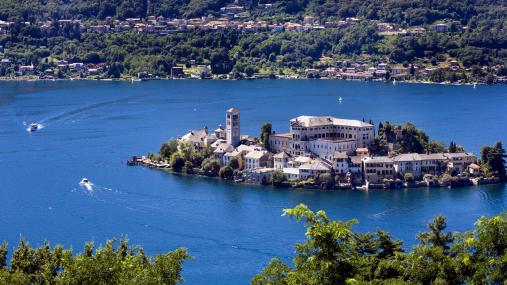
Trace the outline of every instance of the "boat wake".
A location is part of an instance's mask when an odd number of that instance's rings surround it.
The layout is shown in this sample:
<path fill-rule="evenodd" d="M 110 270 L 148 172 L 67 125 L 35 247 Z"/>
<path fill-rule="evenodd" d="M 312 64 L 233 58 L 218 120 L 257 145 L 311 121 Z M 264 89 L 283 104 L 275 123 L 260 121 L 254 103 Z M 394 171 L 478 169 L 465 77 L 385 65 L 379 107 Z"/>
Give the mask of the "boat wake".
<path fill-rule="evenodd" d="M 87 190 L 89 192 L 93 192 L 94 186 L 95 185 L 86 178 L 83 178 L 79 183 L 79 184 L 82 188 Z"/>
<path fill-rule="evenodd" d="M 23 122 L 23 126 L 26 127 L 26 131 L 31 132 L 38 130 L 39 130 L 45 127 L 44 124 L 40 123 L 35 123 L 27 124 L 24 120 Z"/>
<path fill-rule="evenodd" d="M 136 96 L 128 96 L 128 97 L 112 100 L 101 102 L 90 104 L 85 106 L 60 113 L 55 115 L 48 118 L 45 118 L 39 121 L 38 125 L 43 127 L 45 125 L 49 125 L 50 123 L 54 123 L 58 122 L 63 121 L 71 117 L 88 111 L 102 107 L 119 103 L 125 102 Z M 26 122 L 23 123 L 26 125 Z"/>
<path fill-rule="evenodd" d="M 390 216 L 394 214 L 404 213 L 410 211 L 410 208 L 390 208 L 392 209 L 383 210 L 385 211 L 367 215 L 368 219 L 377 220 L 381 220 Z"/>

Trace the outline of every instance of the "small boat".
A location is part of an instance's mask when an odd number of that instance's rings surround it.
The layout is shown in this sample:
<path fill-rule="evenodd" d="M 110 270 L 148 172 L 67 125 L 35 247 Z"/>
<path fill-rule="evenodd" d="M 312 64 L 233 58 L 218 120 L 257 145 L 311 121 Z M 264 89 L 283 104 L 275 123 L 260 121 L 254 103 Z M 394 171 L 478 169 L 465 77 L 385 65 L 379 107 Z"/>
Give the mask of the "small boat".
<path fill-rule="evenodd" d="M 39 129 L 39 125 L 34 123 L 33 123 L 29 125 L 28 130 L 29 131 L 31 132 L 36 131 Z"/>
<path fill-rule="evenodd" d="M 396 85 L 396 79 L 393 79 L 393 85 Z"/>
<path fill-rule="evenodd" d="M 341 102 L 342 101 L 342 97 L 339 97 L 338 101 Z"/>
<path fill-rule="evenodd" d="M 476 84 L 474 82 L 473 87 L 475 90 L 476 88 Z"/>
<path fill-rule="evenodd" d="M 94 187 L 93 183 L 92 183 L 86 178 L 82 178 L 82 179 L 79 183 L 79 185 L 85 188 L 87 189 L 85 190 L 91 191 L 89 192 L 93 191 L 93 185 Z"/>

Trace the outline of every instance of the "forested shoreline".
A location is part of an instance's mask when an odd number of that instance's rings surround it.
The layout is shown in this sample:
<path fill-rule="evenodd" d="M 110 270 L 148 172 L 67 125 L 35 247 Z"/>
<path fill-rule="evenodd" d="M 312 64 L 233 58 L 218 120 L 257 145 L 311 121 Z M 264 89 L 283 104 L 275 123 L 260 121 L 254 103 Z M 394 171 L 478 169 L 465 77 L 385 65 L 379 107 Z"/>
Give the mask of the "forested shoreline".
<path fill-rule="evenodd" d="M 229 78 L 258 77 L 269 78 L 293 76 L 306 77 L 347 77 L 340 74 L 348 68 L 353 68 L 359 73 L 383 63 L 390 64 L 387 70 L 370 74 L 372 79 L 420 80 L 434 82 L 503 82 L 506 75 L 507 35 L 505 24 L 507 5 L 502 1 L 422 1 L 418 0 L 396 1 L 270 1 L 270 9 L 261 8 L 268 2 L 238 1 L 246 11 L 233 16 L 235 21 L 262 21 L 269 25 L 280 25 L 286 23 L 303 23 L 307 17 L 312 17 L 312 21 L 325 25 L 352 17 L 357 18 L 357 23 L 328 29 L 297 32 L 283 28 L 276 32 L 269 31 L 247 32 L 233 29 L 213 30 L 191 30 L 163 35 L 135 31 L 89 32 L 90 27 L 104 26 L 106 30 L 130 17 L 137 17 L 142 20 L 152 16 L 187 19 L 194 17 L 223 17 L 219 9 L 233 3 L 224 0 L 202 1 L 147 0 L 125 1 L 18 1 L 14 2 L 3 0 L 0 4 L 0 20 L 11 23 L 0 36 L 3 56 L 10 64 L 0 65 L 0 77 L 11 77 L 19 73 L 21 66 L 34 65 L 30 74 L 41 77 L 62 78 L 76 77 L 109 78 L 139 77 L 162 78 L 173 75 L 172 67 L 183 67 L 185 75 L 200 78 Z M 379 22 L 396 27 L 397 31 L 418 27 L 421 32 L 386 35 L 379 30 Z M 77 72 L 71 68 L 56 68 L 61 63 L 83 63 L 93 71 L 89 73 Z M 439 23 L 445 26 L 445 33 L 434 30 Z M 57 21 L 62 20 L 79 20 L 81 24 Z"/>

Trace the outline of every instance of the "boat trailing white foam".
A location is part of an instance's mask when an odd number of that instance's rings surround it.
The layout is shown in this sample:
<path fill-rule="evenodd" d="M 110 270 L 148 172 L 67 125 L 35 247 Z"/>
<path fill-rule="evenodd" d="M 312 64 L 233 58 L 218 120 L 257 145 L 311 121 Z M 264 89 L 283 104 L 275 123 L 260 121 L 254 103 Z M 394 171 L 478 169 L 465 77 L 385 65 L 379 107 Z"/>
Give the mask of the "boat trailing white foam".
<path fill-rule="evenodd" d="M 92 183 L 86 178 L 82 178 L 82 179 L 79 183 L 81 186 L 85 188 L 89 191 L 93 191 L 93 183 Z"/>

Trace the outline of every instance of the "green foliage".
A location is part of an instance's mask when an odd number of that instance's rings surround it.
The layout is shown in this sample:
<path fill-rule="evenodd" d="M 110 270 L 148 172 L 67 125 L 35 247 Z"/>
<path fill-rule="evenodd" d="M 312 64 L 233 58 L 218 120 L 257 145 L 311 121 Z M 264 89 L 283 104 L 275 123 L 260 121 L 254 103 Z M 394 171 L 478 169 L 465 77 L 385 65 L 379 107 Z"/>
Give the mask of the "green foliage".
<path fill-rule="evenodd" d="M 460 152 L 465 150 L 460 146 L 458 146 L 455 142 L 451 141 L 448 148 L 449 153 L 455 153 Z"/>
<path fill-rule="evenodd" d="M 234 157 L 232 157 L 229 161 L 227 165 L 233 170 L 237 170 L 240 169 L 240 164 L 238 158 Z"/>
<path fill-rule="evenodd" d="M 7 243 L 4 242 L 0 247 L 0 271 L 6 267 L 7 263 Z"/>
<path fill-rule="evenodd" d="M 272 127 L 271 123 L 266 123 L 262 125 L 260 133 L 259 138 L 263 146 L 268 150 L 270 150 L 269 139 L 270 134 L 271 136 L 272 131 Z"/>
<path fill-rule="evenodd" d="M 162 144 L 162 145 L 159 152 L 161 156 L 165 158 L 169 158 L 172 154 L 178 151 L 178 141 L 176 140 L 171 140 L 166 143 Z"/>
<path fill-rule="evenodd" d="M 186 160 L 185 159 L 184 155 L 180 152 L 176 152 L 171 155 L 169 164 L 174 171 L 181 171 L 181 170 L 185 165 Z"/>
<path fill-rule="evenodd" d="M 286 285 L 287 283 L 285 280 L 287 276 L 291 269 L 290 267 L 284 264 L 281 260 L 277 258 L 273 258 L 268 265 L 264 268 L 262 272 L 254 277 L 251 282 L 252 285 L 263 285 L 267 284 L 272 285 Z"/>
<path fill-rule="evenodd" d="M 411 64 L 431 61 L 436 65 L 448 56 L 456 58 L 467 68 L 472 68 L 472 72 L 452 72 L 444 68 L 435 69 L 429 76 L 434 81 L 455 81 L 478 75 L 494 81 L 493 72 L 500 76 L 505 75 L 507 36 L 504 20 L 507 16 L 507 3 L 492 0 L 450 1 L 427 1 L 417 0 L 395 1 L 300 0 L 296 1 L 280 0 L 272 1 L 273 9 L 265 9 L 251 2 L 240 3 L 247 9 L 245 20 L 265 20 L 271 24 L 288 21 L 300 20 L 304 15 L 314 15 L 322 23 L 328 22 L 332 23 L 347 17 L 390 22 L 403 28 L 422 25 L 426 28 L 426 32 L 386 37 L 379 36 L 377 28 L 366 20 L 358 24 L 322 31 L 267 33 L 243 33 L 239 31 L 194 31 L 163 36 L 133 32 L 111 33 L 83 33 L 78 24 L 60 24 L 56 22 L 46 29 L 35 26 L 24 26 L 23 22 L 37 23 L 51 19 L 81 19 L 86 26 L 109 23 L 107 17 L 122 20 L 129 18 L 145 18 L 149 16 L 162 16 L 170 18 L 191 18 L 211 15 L 218 16 L 221 7 L 234 2 L 230 0 L 122 0 L 102 1 L 98 0 L 70 1 L 57 0 L 39 1 L 22 0 L 18 1 L 0 0 L 0 20 L 13 21 L 9 35 L 0 37 L 0 44 L 8 49 L 7 56 L 23 64 L 37 63 L 49 57 L 87 63 L 104 63 L 110 67 L 101 74 L 112 78 L 144 72 L 166 77 L 175 63 L 185 63 L 192 60 L 210 65 L 213 75 L 231 74 L 235 77 L 250 76 L 259 71 L 268 70 L 282 72 L 286 68 L 294 70 L 316 67 L 323 56 L 331 56 L 338 59 L 364 59 L 373 64 L 382 61 Z M 433 25 L 438 22 L 448 23 L 449 33 L 436 33 Z M 498 64 L 502 66 L 495 71 L 485 72 L 480 67 L 485 65 L 493 66 Z M 0 74 L 13 74 L 15 70 L 1 69 Z M 411 68 L 411 77 L 416 71 Z M 35 72 L 41 74 L 44 68 Z"/>
<path fill-rule="evenodd" d="M 506 152 L 501 142 L 497 142 L 494 146 L 485 146 L 481 148 L 481 161 L 483 165 L 485 165 L 487 172 L 491 172 L 493 175 L 502 179 L 506 179 L 506 163 L 505 159 L 507 158 Z"/>
<path fill-rule="evenodd" d="M 282 284 L 502 284 L 507 278 L 507 263 L 505 259 L 507 252 L 507 212 L 491 218 L 483 217 L 479 219 L 474 230 L 462 234 L 445 232 L 447 225 L 444 216 L 438 215 L 428 225 L 429 231 L 420 233 L 417 237 L 420 242 L 409 253 L 404 253 L 401 241 L 395 240 L 386 232 L 379 230 L 374 233 L 357 233 L 352 231 L 352 226 L 356 221 L 343 222 L 330 220 L 323 211 L 313 212 L 304 205 L 299 205 L 292 209 L 285 209 L 283 213 L 305 223 L 306 231 L 306 242 L 296 244 L 296 256 L 293 261 L 293 267 L 286 265 L 279 259 L 272 259 L 265 269 L 253 278 L 251 283 L 255 285 Z"/>
<path fill-rule="evenodd" d="M 286 177 L 282 171 L 278 170 L 277 170 L 275 171 L 274 171 L 271 178 L 273 187 L 274 186 L 282 186 L 285 181 L 287 180 Z"/>
<path fill-rule="evenodd" d="M 220 167 L 219 173 L 219 177 L 223 179 L 232 179 L 234 177 L 234 173 L 233 169 L 229 166 L 225 166 L 221 168 Z"/>
<path fill-rule="evenodd" d="M 409 183 L 414 182 L 415 179 L 413 174 L 408 172 L 404 174 L 404 181 Z"/>
<path fill-rule="evenodd" d="M 218 160 L 210 157 L 210 158 L 205 159 L 202 164 L 202 169 L 207 175 L 214 176 L 218 176 L 220 169 L 220 164 Z"/>
<path fill-rule="evenodd" d="M 378 129 L 378 133 L 374 141 L 374 145 L 372 148 L 372 153 L 379 155 L 387 155 L 388 151 L 388 144 L 393 143 L 396 152 L 401 153 L 434 153 L 445 152 L 448 150 L 443 142 L 429 140 L 429 136 L 423 131 L 416 128 L 413 124 L 409 122 L 403 125 L 394 125 L 387 122 L 380 122 Z M 458 146 L 455 147 L 459 150 Z"/>
<path fill-rule="evenodd" d="M 327 189 L 332 188 L 335 186 L 335 177 L 330 173 L 322 173 L 321 175 L 320 173 L 316 179 L 316 183 L 322 186 Z"/>
<path fill-rule="evenodd" d="M 146 256 L 140 247 L 130 246 L 126 237 L 116 246 L 115 240 L 109 240 L 104 246 L 94 247 L 92 243 L 86 243 L 84 253 L 73 254 L 71 250 L 64 249 L 60 246 L 51 247 L 47 243 L 33 249 L 26 241 L 22 239 L 13 253 L 10 266 L 0 269 L 0 284 L 64 284 L 68 285 L 81 284 L 160 284 L 174 285 L 183 282 L 181 274 L 183 262 L 191 257 L 183 247 L 167 253 L 151 257 Z"/>

